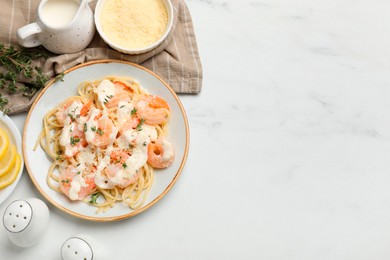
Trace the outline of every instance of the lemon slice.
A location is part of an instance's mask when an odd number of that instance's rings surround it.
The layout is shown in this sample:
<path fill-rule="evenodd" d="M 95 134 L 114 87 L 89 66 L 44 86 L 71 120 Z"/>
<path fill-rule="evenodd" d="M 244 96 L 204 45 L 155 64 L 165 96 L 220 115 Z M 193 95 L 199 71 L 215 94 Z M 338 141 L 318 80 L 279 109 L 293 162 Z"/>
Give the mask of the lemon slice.
<path fill-rule="evenodd" d="M 0 160 L 0 176 L 2 176 L 8 172 L 14 165 L 16 160 L 17 151 L 15 146 L 13 145 L 11 145 L 5 155 Z"/>
<path fill-rule="evenodd" d="M 16 154 L 16 160 L 14 165 L 7 173 L 0 177 L 0 189 L 2 189 L 8 186 L 13 183 L 16 179 L 16 177 L 17 177 L 21 167 L 21 159 L 19 154 Z"/>
<path fill-rule="evenodd" d="M 4 130 L 0 128 L 0 159 L 2 159 L 9 147 L 10 141 L 8 136 Z"/>

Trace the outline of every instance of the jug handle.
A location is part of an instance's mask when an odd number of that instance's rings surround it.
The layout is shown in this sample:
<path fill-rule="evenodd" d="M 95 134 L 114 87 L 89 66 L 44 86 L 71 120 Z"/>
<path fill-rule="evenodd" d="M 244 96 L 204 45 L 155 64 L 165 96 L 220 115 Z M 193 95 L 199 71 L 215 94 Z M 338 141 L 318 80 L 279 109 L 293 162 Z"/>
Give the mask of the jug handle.
<path fill-rule="evenodd" d="M 17 30 L 17 39 L 18 43 L 24 47 L 30 48 L 31 47 L 35 47 L 41 45 L 41 43 L 39 39 L 38 38 L 38 34 L 42 33 L 42 28 L 40 27 L 38 23 L 34 22 L 34 23 L 29 24 L 22 27 Z"/>

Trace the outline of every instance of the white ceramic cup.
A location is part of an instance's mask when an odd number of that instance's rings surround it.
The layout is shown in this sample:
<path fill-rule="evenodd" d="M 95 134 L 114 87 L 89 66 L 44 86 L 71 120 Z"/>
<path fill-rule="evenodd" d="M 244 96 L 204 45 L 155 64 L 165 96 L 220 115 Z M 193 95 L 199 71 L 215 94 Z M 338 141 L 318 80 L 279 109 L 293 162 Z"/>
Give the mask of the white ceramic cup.
<path fill-rule="evenodd" d="M 3 223 L 8 237 L 12 243 L 20 247 L 28 247 L 36 244 L 46 231 L 49 221 L 49 210 L 46 204 L 42 201 L 36 198 L 29 198 L 25 200 L 17 200 L 9 204 L 6 209 L 3 216 Z"/>
<path fill-rule="evenodd" d="M 90 236 L 83 234 L 78 234 L 67 239 L 63 244 L 61 248 L 61 256 L 63 260 L 102 260 L 109 259 L 106 252 L 104 247 L 100 243 Z"/>
<path fill-rule="evenodd" d="M 88 4 L 91 0 L 44 0 L 39 3 L 37 14 L 37 21 L 22 27 L 17 30 L 17 39 L 19 44 L 25 47 L 34 47 L 42 45 L 48 50 L 56 54 L 73 53 L 78 52 L 86 48 L 93 38 L 95 31 L 95 27 L 93 15 L 93 11 Z"/>

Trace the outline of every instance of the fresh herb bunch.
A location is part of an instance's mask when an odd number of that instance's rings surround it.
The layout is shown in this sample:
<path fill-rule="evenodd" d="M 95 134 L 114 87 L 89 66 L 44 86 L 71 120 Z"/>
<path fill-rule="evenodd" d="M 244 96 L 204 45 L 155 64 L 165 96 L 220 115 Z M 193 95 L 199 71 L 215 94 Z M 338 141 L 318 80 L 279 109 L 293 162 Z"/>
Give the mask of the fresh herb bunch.
<path fill-rule="evenodd" d="M 27 97 L 31 97 L 38 90 L 44 86 L 48 79 L 47 77 L 43 75 L 41 68 L 33 64 L 31 61 L 47 57 L 47 52 L 40 48 L 31 49 L 15 48 L 13 46 L 7 47 L 0 43 L 0 65 L 1 69 L 0 76 L 0 88 L 7 90 L 8 94 L 21 93 Z M 0 94 L 0 109 L 7 114 L 6 107 L 8 101 L 5 97 Z M 24 83 L 24 87 L 20 87 L 18 88 L 16 84 L 21 76 L 31 80 L 30 83 Z"/>

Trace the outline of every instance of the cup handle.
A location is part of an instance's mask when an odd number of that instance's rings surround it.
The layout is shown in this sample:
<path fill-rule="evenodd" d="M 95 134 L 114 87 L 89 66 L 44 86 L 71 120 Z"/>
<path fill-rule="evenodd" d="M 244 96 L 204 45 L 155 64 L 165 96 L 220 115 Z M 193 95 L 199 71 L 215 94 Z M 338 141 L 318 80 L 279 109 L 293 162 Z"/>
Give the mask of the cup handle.
<path fill-rule="evenodd" d="M 18 43 L 24 47 L 35 47 L 41 45 L 41 43 L 39 39 L 38 38 L 38 34 L 42 33 L 42 29 L 38 23 L 34 22 L 34 23 L 29 24 L 22 27 L 17 30 L 17 39 Z"/>

